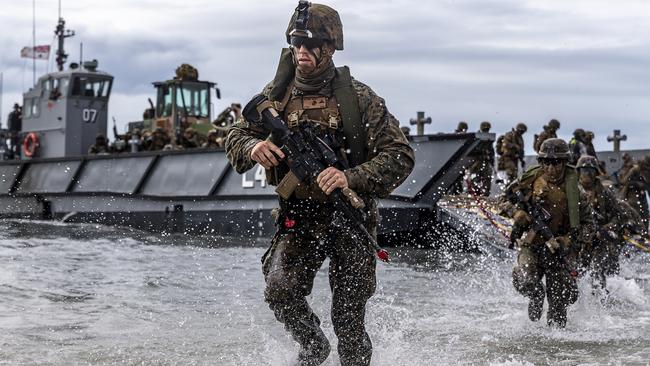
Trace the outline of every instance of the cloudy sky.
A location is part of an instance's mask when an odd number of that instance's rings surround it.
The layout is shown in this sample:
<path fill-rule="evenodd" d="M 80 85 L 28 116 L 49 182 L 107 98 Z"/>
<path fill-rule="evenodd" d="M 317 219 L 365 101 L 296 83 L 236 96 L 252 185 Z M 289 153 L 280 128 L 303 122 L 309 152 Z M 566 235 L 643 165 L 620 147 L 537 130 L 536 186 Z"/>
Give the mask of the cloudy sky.
<path fill-rule="evenodd" d="M 644 0 L 435 0 L 427 1 L 405 0 L 343 1 L 326 2 L 339 11 L 344 25 L 345 50 L 335 55 L 335 64 L 349 65 L 355 77 L 369 85 L 387 101 L 388 108 L 405 126 L 421 109 L 434 120 L 426 132 L 452 131 L 460 120 L 466 120 L 474 131 L 482 120 L 492 121 L 494 133 L 504 132 L 520 121 L 528 123 L 527 146 L 532 145 L 532 138 L 551 117 L 562 121 L 561 136 L 567 138 L 574 129 L 580 127 L 595 131 L 597 150 L 612 149 L 606 138 L 616 127 L 629 136 L 622 148 L 650 148 L 650 11 L 650 1 Z M 101 69 L 116 76 L 108 116 L 114 116 L 120 126 L 140 118 L 148 97 L 154 97 L 151 82 L 170 78 L 179 63 L 190 63 L 199 69 L 201 79 L 218 82 L 223 98 L 214 105 L 219 112 L 232 102 L 246 102 L 273 77 L 280 51 L 285 44 L 284 31 L 297 1 L 145 0 L 63 0 L 63 16 L 77 35 L 67 42 L 70 60 L 79 60 L 79 43 L 84 42 L 84 59 L 97 58 Z M 0 65 L 4 78 L 2 117 L 3 124 L 11 106 L 32 83 L 31 61 L 19 58 L 20 48 L 31 44 L 32 0 L 0 0 Z M 53 32 L 57 19 L 58 0 L 36 0 L 36 44 L 53 44 Z M 37 74 L 53 69 L 54 64 L 42 61 L 37 64 Z"/>

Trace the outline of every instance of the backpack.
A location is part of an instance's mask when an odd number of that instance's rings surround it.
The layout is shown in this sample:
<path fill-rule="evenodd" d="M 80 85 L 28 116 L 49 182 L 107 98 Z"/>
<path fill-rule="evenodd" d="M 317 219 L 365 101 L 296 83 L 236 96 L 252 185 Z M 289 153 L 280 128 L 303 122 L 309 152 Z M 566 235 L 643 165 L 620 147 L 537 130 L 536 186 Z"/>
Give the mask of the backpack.
<path fill-rule="evenodd" d="M 505 135 L 502 135 L 498 137 L 496 141 L 496 151 L 498 155 L 503 155 L 502 146 L 503 146 L 503 142 Z"/>

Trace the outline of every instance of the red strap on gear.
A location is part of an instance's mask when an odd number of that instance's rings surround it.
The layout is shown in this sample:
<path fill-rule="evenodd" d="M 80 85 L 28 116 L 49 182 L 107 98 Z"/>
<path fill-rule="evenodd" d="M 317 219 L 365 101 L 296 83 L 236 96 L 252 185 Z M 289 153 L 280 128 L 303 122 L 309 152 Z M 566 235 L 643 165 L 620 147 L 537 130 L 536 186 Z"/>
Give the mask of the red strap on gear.
<path fill-rule="evenodd" d="M 296 220 L 290 219 L 289 217 L 285 217 L 284 226 L 285 228 L 289 229 L 293 228 L 296 224 Z"/>

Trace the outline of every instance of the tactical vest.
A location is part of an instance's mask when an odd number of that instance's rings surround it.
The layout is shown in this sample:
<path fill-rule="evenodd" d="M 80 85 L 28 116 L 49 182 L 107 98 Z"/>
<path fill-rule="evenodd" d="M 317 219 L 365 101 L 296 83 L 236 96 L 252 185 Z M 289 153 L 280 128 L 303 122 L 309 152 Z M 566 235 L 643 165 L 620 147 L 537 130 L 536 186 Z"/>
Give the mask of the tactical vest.
<path fill-rule="evenodd" d="M 303 96 L 301 101 L 293 101 L 292 96 L 293 82 L 295 75 L 295 67 L 290 49 L 284 48 L 281 53 L 280 61 L 268 97 L 280 113 L 285 115 L 285 122 L 294 124 L 302 119 L 316 120 L 324 126 L 335 126 L 342 129 L 344 140 L 344 145 L 349 152 L 347 158 L 351 167 L 358 165 L 366 161 L 367 157 L 367 134 L 366 129 L 362 122 L 361 112 L 359 107 L 357 94 L 352 84 L 352 78 L 348 67 L 346 66 L 336 68 L 335 76 L 332 82 L 333 97 L 329 98 L 320 96 Z M 287 119 L 291 117 L 292 123 Z"/>
<path fill-rule="evenodd" d="M 574 168 L 569 166 L 565 169 L 564 194 L 565 194 L 569 213 L 570 228 L 575 229 L 580 226 L 580 217 L 579 208 L 580 192 L 578 186 L 578 177 Z M 519 179 L 519 186 L 523 189 L 525 194 L 527 194 L 532 191 L 534 182 L 544 174 L 541 166 L 537 165 L 526 170 Z"/>
<path fill-rule="evenodd" d="M 366 161 L 367 157 L 366 138 L 366 130 L 363 124 L 356 91 L 353 86 L 349 68 L 345 66 L 336 69 L 334 78 L 331 83 L 333 96 L 313 95 L 299 95 L 293 93 L 293 85 L 295 74 L 295 66 L 293 62 L 293 56 L 290 49 L 284 48 L 281 54 L 279 65 L 268 96 L 269 100 L 281 115 L 290 129 L 296 128 L 302 123 L 309 123 L 320 126 L 322 132 L 329 132 L 331 136 L 336 138 L 343 148 L 339 157 L 351 167 L 358 165 Z M 301 184 L 295 189 L 294 194 L 296 198 L 326 201 L 327 197 L 315 182 L 309 186 Z M 267 172 L 267 179 L 270 184 L 277 185 L 287 172 L 274 169 Z"/>

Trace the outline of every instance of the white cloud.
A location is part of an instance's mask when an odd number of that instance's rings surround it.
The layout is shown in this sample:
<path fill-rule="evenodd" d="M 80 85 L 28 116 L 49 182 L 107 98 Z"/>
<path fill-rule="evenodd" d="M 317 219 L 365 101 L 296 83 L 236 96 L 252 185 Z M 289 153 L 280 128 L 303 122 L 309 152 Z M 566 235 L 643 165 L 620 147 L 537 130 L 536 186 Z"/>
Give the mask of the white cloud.
<path fill-rule="evenodd" d="M 334 56 L 337 64 L 349 64 L 355 76 L 369 85 L 387 100 L 388 107 L 405 125 L 417 110 L 424 110 L 436 121 L 429 131 L 451 131 L 459 120 L 467 120 L 473 130 L 481 120 L 490 120 L 498 133 L 521 121 L 529 123 L 529 142 L 544 122 L 554 117 L 562 120 L 564 136 L 578 127 L 592 128 L 597 134 L 597 149 L 610 148 L 603 138 L 616 126 L 635 138 L 623 143 L 624 147 L 643 148 L 649 134 L 644 124 L 650 114 L 650 74 L 646 71 L 650 60 L 650 2 L 631 0 L 615 3 L 604 0 L 528 0 L 346 1 L 327 2 L 341 13 L 345 32 L 345 51 Z M 67 50 L 77 61 L 79 42 L 84 42 L 84 57 L 100 59 L 100 68 L 116 76 L 110 111 L 121 122 L 140 118 L 148 97 L 154 97 L 151 82 L 170 78 L 177 65 L 185 61 L 198 67 L 202 78 L 218 82 L 225 99 L 215 105 L 218 111 L 232 101 L 244 102 L 272 78 L 280 48 L 284 46 L 284 31 L 296 1 L 247 1 L 98 0 L 94 2 L 63 0 L 63 13 L 69 27 L 77 31 L 77 36 L 69 40 Z M 18 93 L 31 83 L 31 72 L 18 57 L 19 48 L 31 43 L 31 2 L 22 1 L 0 8 L 1 71 L 5 73 L 5 93 Z M 37 43 L 50 43 L 57 16 L 56 1 L 37 1 Z M 14 101 L 6 94 L 3 103 L 4 116 Z"/>

